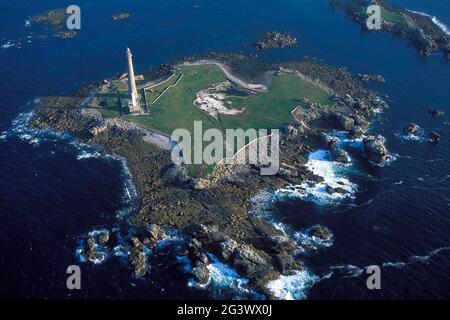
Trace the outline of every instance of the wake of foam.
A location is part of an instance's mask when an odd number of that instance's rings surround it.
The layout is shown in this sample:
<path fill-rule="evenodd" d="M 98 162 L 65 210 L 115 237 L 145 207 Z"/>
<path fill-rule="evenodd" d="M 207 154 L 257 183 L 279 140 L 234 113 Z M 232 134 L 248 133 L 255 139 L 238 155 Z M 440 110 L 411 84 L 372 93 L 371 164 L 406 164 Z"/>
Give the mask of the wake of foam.
<path fill-rule="evenodd" d="M 295 271 L 294 275 L 285 276 L 281 276 L 277 279 L 270 282 L 266 286 L 273 295 L 279 299 L 286 300 L 301 300 L 307 298 L 307 292 L 319 279 L 316 275 L 305 269 L 301 271 Z"/>
<path fill-rule="evenodd" d="M 415 263 L 420 263 L 425 264 L 429 262 L 429 260 L 443 251 L 450 250 L 450 245 L 445 247 L 441 247 L 437 249 L 430 251 L 425 255 L 419 256 L 417 255 L 409 257 L 409 259 L 405 261 L 391 261 L 385 262 L 380 265 L 384 268 L 391 268 L 400 269 L 408 265 Z M 337 265 L 330 267 L 330 273 L 327 274 L 328 279 L 332 275 L 339 275 L 345 278 L 352 278 L 361 276 L 368 267 L 366 266 L 361 268 L 353 265 Z"/>

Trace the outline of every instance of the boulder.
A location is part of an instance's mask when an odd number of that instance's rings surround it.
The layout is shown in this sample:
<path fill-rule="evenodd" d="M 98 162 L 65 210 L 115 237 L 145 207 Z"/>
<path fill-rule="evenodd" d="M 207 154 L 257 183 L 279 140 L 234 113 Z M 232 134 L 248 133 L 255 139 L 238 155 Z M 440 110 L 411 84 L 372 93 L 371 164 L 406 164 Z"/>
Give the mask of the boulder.
<path fill-rule="evenodd" d="M 403 133 L 406 135 L 410 135 L 417 134 L 419 132 L 420 128 L 417 124 L 411 123 L 409 124 L 403 128 Z"/>
<path fill-rule="evenodd" d="M 331 155 L 332 161 L 343 163 L 348 163 L 350 160 L 348 153 L 342 149 L 337 147 L 331 149 Z"/>
<path fill-rule="evenodd" d="M 384 164 L 388 157 L 388 153 L 387 149 L 384 144 L 384 142 L 380 139 L 372 136 L 364 139 L 363 144 L 364 142 L 364 150 L 366 158 L 371 162 L 380 165 Z"/>
<path fill-rule="evenodd" d="M 327 184 L 325 189 L 328 194 L 333 194 L 335 192 L 334 188 L 328 185 Z"/>
<path fill-rule="evenodd" d="M 138 278 L 142 278 L 146 274 L 147 270 L 147 258 L 145 254 L 142 250 L 143 249 L 135 248 L 131 248 L 130 250 L 129 259 L 130 263 L 132 266 L 134 271 L 134 275 Z"/>
<path fill-rule="evenodd" d="M 336 147 L 337 144 L 339 140 L 337 137 L 330 136 L 324 132 L 322 132 L 321 137 L 322 142 L 328 147 Z"/>
<path fill-rule="evenodd" d="M 311 237 L 314 237 L 323 240 L 330 240 L 333 236 L 332 232 L 326 227 L 320 225 L 316 225 L 311 227 L 307 230 L 307 235 Z"/>
<path fill-rule="evenodd" d="M 435 132 L 431 132 L 429 135 L 429 141 L 433 143 L 436 143 L 440 141 L 440 136 L 439 134 Z"/>
<path fill-rule="evenodd" d="M 430 108 L 428 112 L 434 117 L 437 118 L 444 116 L 444 112 L 441 110 L 439 110 L 435 108 Z"/>
<path fill-rule="evenodd" d="M 208 270 L 207 265 L 199 261 L 194 265 L 194 266 L 192 270 L 191 271 L 191 275 L 192 275 L 194 279 L 198 284 L 203 286 L 208 284 L 210 281 L 211 277 L 209 269 Z"/>
<path fill-rule="evenodd" d="M 82 254 L 86 259 L 90 261 L 94 261 L 96 259 L 95 242 L 94 238 L 89 238 L 85 241 L 84 248 Z"/>
<path fill-rule="evenodd" d="M 347 194 L 350 192 L 340 187 L 336 187 L 338 188 L 334 188 L 334 192 L 336 193 L 343 194 Z"/>
<path fill-rule="evenodd" d="M 110 238 L 110 235 L 108 231 L 106 231 L 101 233 L 100 233 L 97 238 L 97 240 L 98 244 L 102 245 L 106 245 L 108 242 Z"/>

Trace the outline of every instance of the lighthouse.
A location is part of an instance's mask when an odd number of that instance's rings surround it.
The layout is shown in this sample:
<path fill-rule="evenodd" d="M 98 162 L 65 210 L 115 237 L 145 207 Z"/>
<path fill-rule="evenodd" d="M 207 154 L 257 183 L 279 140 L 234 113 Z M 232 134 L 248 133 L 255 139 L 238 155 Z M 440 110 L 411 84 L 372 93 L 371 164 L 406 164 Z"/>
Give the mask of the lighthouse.
<path fill-rule="evenodd" d="M 128 64 L 128 83 L 130 99 L 129 102 L 129 109 L 130 113 L 135 114 L 139 114 L 143 113 L 140 104 L 140 97 L 138 94 L 136 86 L 134 71 L 131 51 L 128 47 L 126 53 Z"/>

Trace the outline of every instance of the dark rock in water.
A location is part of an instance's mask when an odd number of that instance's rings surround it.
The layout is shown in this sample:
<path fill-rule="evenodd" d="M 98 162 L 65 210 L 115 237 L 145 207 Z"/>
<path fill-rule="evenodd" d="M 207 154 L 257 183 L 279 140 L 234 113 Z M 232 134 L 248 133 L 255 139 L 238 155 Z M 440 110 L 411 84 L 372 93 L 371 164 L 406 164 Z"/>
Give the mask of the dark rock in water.
<path fill-rule="evenodd" d="M 322 142 L 328 147 L 332 147 L 330 148 L 336 147 L 337 144 L 339 140 L 337 137 L 330 136 L 324 132 L 322 132 L 321 137 Z"/>
<path fill-rule="evenodd" d="M 436 118 L 440 118 L 440 117 L 444 116 L 444 112 L 441 110 L 439 110 L 435 108 L 430 108 L 428 111 L 432 116 Z"/>
<path fill-rule="evenodd" d="M 336 147 L 331 149 L 331 155 L 332 161 L 343 163 L 348 163 L 349 161 L 349 156 L 347 152 L 340 148 L 339 148 Z"/>
<path fill-rule="evenodd" d="M 330 240 L 333 236 L 332 232 L 326 227 L 320 225 L 316 225 L 309 228 L 307 232 L 308 236 L 317 238 L 323 240 Z"/>
<path fill-rule="evenodd" d="M 304 265 L 298 262 L 291 256 L 285 253 L 279 253 L 274 256 L 274 263 L 275 265 L 278 269 L 281 274 L 286 276 L 294 274 L 295 271 L 300 271 L 304 269 Z"/>
<path fill-rule="evenodd" d="M 378 165 L 380 165 L 384 164 L 388 157 L 388 152 L 386 147 L 385 146 L 383 141 L 379 139 L 372 136 L 371 137 L 365 138 L 363 142 L 364 144 L 364 149 L 365 155 L 369 161 Z"/>
<path fill-rule="evenodd" d="M 328 185 L 326 187 L 326 192 L 329 194 L 333 194 L 335 192 L 334 188 Z"/>
<path fill-rule="evenodd" d="M 334 192 L 337 193 L 342 194 L 346 194 L 350 193 L 346 190 L 340 187 L 336 187 L 338 188 L 334 188 Z"/>
<path fill-rule="evenodd" d="M 121 13 L 113 14 L 111 17 L 112 20 L 116 21 L 123 20 L 127 19 L 131 17 L 131 14 L 127 12 L 119 12 Z"/>
<path fill-rule="evenodd" d="M 94 261 L 95 260 L 97 256 L 95 248 L 95 242 L 94 238 L 88 238 L 85 243 L 84 248 L 82 254 L 86 259 L 90 261 Z"/>
<path fill-rule="evenodd" d="M 436 143 L 440 141 L 440 136 L 439 134 L 435 132 L 431 132 L 429 135 L 429 141 L 433 143 Z"/>
<path fill-rule="evenodd" d="M 110 235 L 108 231 L 104 232 L 102 232 L 102 233 L 98 235 L 98 240 L 97 240 L 100 245 L 104 245 L 107 244 L 110 238 Z"/>
<path fill-rule="evenodd" d="M 417 124 L 411 123 L 409 124 L 403 128 L 403 131 L 405 135 L 409 135 L 416 134 L 419 132 L 420 128 Z"/>
<path fill-rule="evenodd" d="M 206 265 L 200 262 L 198 262 L 194 267 L 191 272 L 191 274 L 194 278 L 197 283 L 201 285 L 205 285 L 209 283 L 211 277 L 210 272 Z"/>
<path fill-rule="evenodd" d="M 144 277 L 147 271 L 147 258 L 143 250 L 143 246 L 140 248 L 131 248 L 130 250 L 129 259 L 130 263 L 132 266 L 134 271 L 134 275 L 138 278 Z"/>
<path fill-rule="evenodd" d="M 255 47 L 259 50 L 263 50 L 279 48 L 283 48 L 292 47 L 297 45 L 297 38 L 287 33 L 282 33 L 274 31 L 275 32 L 269 32 L 263 33 L 253 45 Z"/>

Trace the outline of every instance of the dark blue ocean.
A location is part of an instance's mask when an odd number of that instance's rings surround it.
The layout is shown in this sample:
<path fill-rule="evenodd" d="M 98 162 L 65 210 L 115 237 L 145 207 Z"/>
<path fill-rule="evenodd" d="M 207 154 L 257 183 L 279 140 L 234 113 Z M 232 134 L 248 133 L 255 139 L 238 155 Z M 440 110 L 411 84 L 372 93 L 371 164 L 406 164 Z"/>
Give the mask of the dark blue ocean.
<path fill-rule="evenodd" d="M 126 69 L 124 54 L 127 46 L 133 50 L 135 69 L 143 70 L 181 56 L 216 51 L 255 53 L 249 45 L 261 32 L 272 30 L 288 31 L 299 37 L 299 47 L 260 54 L 259 59 L 269 62 L 297 59 L 307 56 L 314 56 L 334 65 L 346 67 L 352 72 L 382 74 L 388 81 L 382 85 L 371 85 L 375 89 L 388 95 L 390 107 L 373 123 L 371 131 L 382 135 L 395 159 L 383 168 L 369 167 L 358 161 L 344 174 L 356 187 L 355 198 L 337 205 L 292 198 L 275 203 L 271 215 L 274 220 L 298 232 L 318 223 L 327 227 L 334 233 L 334 244 L 303 257 L 310 275 L 290 282 L 285 278 L 286 291 L 303 291 L 294 297 L 312 299 L 351 299 L 380 298 L 393 299 L 450 298 L 450 94 L 450 62 L 440 56 L 422 57 L 408 44 L 387 34 L 364 32 L 354 23 L 328 8 L 326 0 L 179 0 L 165 1 L 77 0 L 82 12 L 82 28 L 75 39 L 27 39 L 32 30 L 23 26 L 30 16 L 50 9 L 69 6 L 73 1 L 3 1 L 0 13 L 0 46 L 0 82 L 0 298 L 193 298 L 220 297 L 209 292 L 187 288 L 181 275 L 163 268 L 153 267 L 146 279 L 135 279 L 126 265 L 116 258 L 99 265 L 81 263 L 75 254 L 81 235 L 98 228 L 120 226 L 135 210 L 134 204 L 123 192 L 132 184 L 121 160 L 108 156 L 97 156 L 94 148 L 78 144 L 68 135 L 29 132 L 22 126 L 39 96 L 68 94 L 85 82 L 102 79 Z M 407 8 L 436 16 L 443 23 L 450 27 L 450 2 L 446 0 L 394 0 Z M 66 289 L 66 267 L 74 263 L 82 268 L 82 290 L 73 292 Z M 367 290 L 365 267 L 378 264 L 382 271 L 382 290 Z M 412 121 L 424 129 L 423 136 L 411 141 L 401 136 L 401 128 Z M 130 20 L 112 22 L 110 15 L 122 11 L 135 13 Z M 432 105 L 447 113 L 443 119 L 434 119 L 426 111 Z M 426 133 L 432 130 L 438 132 L 442 141 L 436 145 L 426 142 Z"/>

